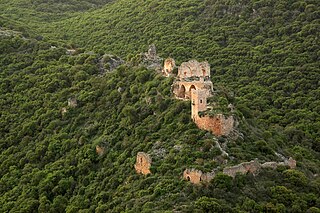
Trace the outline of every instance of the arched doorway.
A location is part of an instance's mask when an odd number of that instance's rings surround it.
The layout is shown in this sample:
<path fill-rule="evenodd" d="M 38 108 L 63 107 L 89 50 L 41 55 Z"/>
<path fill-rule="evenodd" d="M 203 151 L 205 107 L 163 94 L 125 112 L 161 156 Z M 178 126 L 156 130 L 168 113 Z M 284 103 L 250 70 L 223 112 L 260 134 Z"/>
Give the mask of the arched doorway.
<path fill-rule="evenodd" d="M 189 99 L 193 98 L 191 97 L 192 93 L 192 90 L 196 90 L 196 87 L 193 85 L 191 85 L 188 92 L 187 97 L 187 98 L 191 98 Z"/>
<path fill-rule="evenodd" d="M 178 96 L 180 98 L 185 98 L 185 96 L 186 90 L 184 85 L 181 85 L 179 89 Z"/>
<path fill-rule="evenodd" d="M 189 90 L 190 91 L 194 89 L 195 91 L 196 89 L 197 88 L 193 85 L 192 84 Z"/>

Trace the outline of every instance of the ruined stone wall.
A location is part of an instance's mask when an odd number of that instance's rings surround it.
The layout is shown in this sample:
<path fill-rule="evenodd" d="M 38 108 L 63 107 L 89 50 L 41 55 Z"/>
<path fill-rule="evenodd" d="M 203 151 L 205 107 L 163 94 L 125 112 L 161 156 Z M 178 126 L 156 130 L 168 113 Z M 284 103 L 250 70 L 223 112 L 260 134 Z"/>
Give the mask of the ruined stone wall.
<path fill-rule="evenodd" d="M 261 165 L 255 160 L 253 160 L 253 161 L 241 163 L 241 164 L 235 166 L 229 167 L 224 168 L 223 173 L 232 177 L 235 177 L 237 173 L 244 174 L 250 173 L 255 174 L 257 174 L 259 169 L 261 168 Z"/>
<path fill-rule="evenodd" d="M 173 73 L 172 72 L 176 65 L 175 64 L 175 60 L 171 58 L 167 58 L 164 62 L 164 66 L 162 71 L 164 75 L 168 77 L 169 76 Z"/>
<path fill-rule="evenodd" d="M 233 166 L 224 168 L 223 170 L 223 174 L 230 176 L 234 178 L 237 174 L 245 174 L 250 173 L 254 175 L 258 174 L 260 169 L 263 168 L 271 168 L 275 169 L 279 166 L 289 166 L 293 170 L 296 166 L 296 162 L 293 158 L 289 157 L 291 158 L 287 159 L 283 162 L 266 162 L 262 164 L 260 164 L 257 160 L 253 160 L 249 162 L 244 162 L 240 164 Z M 183 178 L 188 181 L 195 184 L 199 184 L 201 182 L 210 182 L 215 176 L 215 172 L 213 171 L 210 173 L 204 173 L 200 170 L 192 169 L 186 169 L 183 173 Z"/>
<path fill-rule="evenodd" d="M 173 86 L 173 92 L 176 98 L 188 100 L 189 99 L 191 99 L 191 90 L 195 89 L 196 90 L 205 90 L 208 98 L 209 97 L 212 96 L 213 86 L 212 82 L 210 81 L 176 81 Z"/>
<path fill-rule="evenodd" d="M 192 182 L 190 183 L 199 184 L 201 182 L 209 182 L 213 179 L 215 175 L 214 172 L 210 173 L 203 173 L 202 171 L 198 170 L 191 168 L 193 169 L 186 169 L 183 173 L 183 178 L 186 180 Z"/>
<path fill-rule="evenodd" d="M 201 77 L 210 77 L 210 64 L 209 66 L 208 62 L 203 62 L 199 63 L 199 62 L 195 60 L 191 60 L 187 62 L 183 62 L 178 69 L 178 75 L 177 77 L 181 79 L 185 78 L 189 78 L 194 76 Z"/>
<path fill-rule="evenodd" d="M 198 89 L 200 90 L 192 90 L 191 93 L 191 115 L 192 119 L 196 119 L 194 118 L 198 117 L 198 112 L 207 110 L 207 103 L 208 91 L 203 89 Z"/>
<path fill-rule="evenodd" d="M 150 169 L 151 165 L 151 159 L 149 155 L 143 152 L 139 152 L 137 153 L 136 162 L 134 166 L 137 173 L 140 173 L 145 175 L 151 173 Z"/>
<path fill-rule="evenodd" d="M 261 165 L 262 168 L 270 168 L 274 169 L 278 167 L 279 166 L 290 166 L 288 167 L 292 169 L 296 168 L 296 162 L 291 156 L 288 160 L 287 158 L 284 162 L 266 162 Z"/>
<path fill-rule="evenodd" d="M 203 129 L 209 131 L 218 136 L 224 135 L 228 135 L 233 129 L 235 121 L 234 120 L 233 116 L 231 116 L 227 117 L 221 114 L 218 114 L 213 116 L 209 116 L 207 115 L 202 117 L 196 116 L 193 118 L 195 123 L 198 127 L 198 128 Z"/>

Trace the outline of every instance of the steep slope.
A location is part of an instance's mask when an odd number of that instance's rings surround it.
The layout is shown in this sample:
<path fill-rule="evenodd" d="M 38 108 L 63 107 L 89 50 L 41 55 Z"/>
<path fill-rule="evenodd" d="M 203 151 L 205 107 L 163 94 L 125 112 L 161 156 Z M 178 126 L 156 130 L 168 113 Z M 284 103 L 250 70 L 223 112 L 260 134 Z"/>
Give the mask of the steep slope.
<path fill-rule="evenodd" d="M 0 105 L 1 109 L 0 130 L 0 211 L 76 212 L 80 211 L 115 212 L 162 212 L 166 211 L 191 212 L 287 211 L 296 212 L 316 211 L 320 208 L 319 155 L 319 102 L 320 98 L 319 81 L 319 1 L 242 1 L 240 5 L 234 1 L 129 1 L 119 0 L 103 8 L 79 15 L 75 13 L 62 15 L 65 20 L 69 15 L 78 17 L 44 25 L 45 19 L 37 17 L 53 15 L 55 21 L 60 19 L 59 14 L 34 11 L 35 17 L 19 15 L 21 7 L 17 4 L 11 5 L 18 10 L 8 10 L 13 15 L 0 21 L 1 26 L 11 26 L 16 32 L 1 27 L 0 54 Z M 145 50 L 149 43 L 156 43 L 162 57 L 172 56 L 180 63 L 191 58 L 208 60 L 212 68 L 212 79 L 220 101 L 233 103 L 238 110 L 240 136 L 236 139 L 214 136 L 198 129 L 190 119 L 190 103 L 172 99 L 170 88 L 173 79 L 166 79 L 145 68 L 133 66 L 140 62 L 136 53 Z M 194 168 L 206 172 L 258 158 L 260 162 L 281 160 L 281 155 L 297 159 L 297 169 L 293 170 L 283 167 L 262 170 L 259 175 L 239 175 L 233 178 L 219 173 L 208 185 L 193 185 L 181 178 L 185 168 Z M 104 53 L 116 53 L 131 62 L 126 66 L 122 66 L 112 73 L 100 76 L 99 61 Z M 149 153 L 152 157 L 151 174 L 146 176 L 135 174 L 134 166 L 136 154 L 141 151 Z M 230 157 L 221 157 L 221 152 L 215 145 L 218 140 Z M 77 98 L 77 107 L 68 106 L 68 98 Z M 67 54 L 65 46 L 77 49 L 74 55 Z M 98 146 L 105 152 L 95 152 Z M 1 8 L 8 8 L 8 4 L 1 4 Z M 22 26 L 25 33 L 18 33 Z M 74 4 L 70 0 L 64 4 Z"/>
<path fill-rule="evenodd" d="M 163 56 L 170 56 L 181 62 L 192 58 L 208 60 L 213 70 L 213 82 L 223 83 L 232 88 L 238 98 L 239 104 L 254 111 L 254 115 L 268 125 L 276 125 L 282 127 L 291 134 L 297 135 L 290 138 L 298 137 L 307 138 L 308 144 L 319 152 L 319 106 L 319 26 L 319 1 L 313 1 L 242 1 L 238 3 L 234 1 L 180 1 L 120 1 L 103 9 L 61 22 L 53 26 L 54 32 L 50 32 L 49 36 L 53 35 L 73 42 L 81 47 L 85 47 L 100 52 L 112 52 L 124 57 L 141 50 L 149 43 L 155 43 Z"/>

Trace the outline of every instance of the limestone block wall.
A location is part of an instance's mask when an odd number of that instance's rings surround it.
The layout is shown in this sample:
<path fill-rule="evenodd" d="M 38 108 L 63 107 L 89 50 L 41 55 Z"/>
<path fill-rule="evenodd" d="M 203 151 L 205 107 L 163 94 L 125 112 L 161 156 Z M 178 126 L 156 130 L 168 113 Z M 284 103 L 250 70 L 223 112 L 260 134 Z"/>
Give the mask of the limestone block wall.
<path fill-rule="evenodd" d="M 214 134 L 218 136 L 224 135 L 228 135 L 233 129 L 235 121 L 234 120 L 233 116 L 229 116 L 227 117 L 221 114 L 216 114 L 218 115 L 211 116 L 205 115 L 207 116 L 201 116 L 203 117 L 196 116 L 193 118 L 195 123 L 198 127 L 199 128 L 205 130 L 210 131 Z"/>
<path fill-rule="evenodd" d="M 187 62 L 183 62 L 180 66 L 178 70 L 178 78 L 188 78 L 193 76 L 210 77 L 210 66 L 208 62 L 199 62 L 195 60 L 191 60 Z"/>
<path fill-rule="evenodd" d="M 271 168 L 275 169 L 279 166 L 283 165 L 284 166 L 289 166 L 293 170 L 296 166 L 296 162 L 293 158 L 289 158 L 283 162 L 266 162 L 262 164 L 260 164 L 257 160 L 253 160 L 249 162 L 244 162 L 240 164 L 233 166 L 224 168 L 223 170 L 223 174 L 225 174 L 234 178 L 238 173 L 241 174 L 245 174 L 250 173 L 256 175 L 258 174 L 260 169 L 263 168 Z M 215 176 L 215 172 L 213 171 L 210 173 L 204 173 L 200 170 L 192 169 L 186 169 L 183 173 L 183 178 L 188 181 L 195 184 L 199 184 L 201 182 L 210 182 Z"/>
<path fill-rule="evenodd" d="M 255 174 L 256 174 L 261 167 L 260 162 L 259 164 L 256 160 L 252 160 L 254 161 L 246 162 L 242 163 L 238 165 L 230 167 L 226 167 L 223 171 L 223 173 L 232 177 L 235 177 L 237 173 L 244 174 L 250 173 Z"/>
<path fill-rule="evenodd" d="M 168 77 L 169 76 L 173 73 L 172 72 L 176 65 L 175 64 L 175 60 L 171 58 L 167 58 L 164 62 L 164 66 L 162 72 L 164 75 Z"/>
<path fill-rule="evenodd" d="M 190 182 L 195 184 L 199 184 L 201 182 L 209 182 L 213 179 L 215 175 L 214 172 L 210 173 L 203 173 L 202 171 L 198 170 L 191 168 L 193 169 L 186 169 L 183 173 L 183 178 Z"/>
<path fill-rule="evenodd" d="M 134 166 L 137 173 L 140 173 L 145 175 L 151 173 L 150 169 L 152 161 L 151 162 L 151 158 L 147 153 L 141 152 L 139 152 L 137 153 L 136 162 Z"/>

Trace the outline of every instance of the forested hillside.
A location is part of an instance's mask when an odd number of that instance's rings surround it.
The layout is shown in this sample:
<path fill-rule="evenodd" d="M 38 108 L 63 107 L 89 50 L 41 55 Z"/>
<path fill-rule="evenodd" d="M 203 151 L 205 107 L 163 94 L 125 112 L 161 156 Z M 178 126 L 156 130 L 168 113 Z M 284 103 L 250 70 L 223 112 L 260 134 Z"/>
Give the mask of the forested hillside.
<path fill-rule="evenodd" d="M 319 46 L 320 22 L 320 2 L 315 0 L 296 0 L 288 1 L 260 0 L 227 1 L 219 0 L 193 1 L 189 0 L 173 1 L 136 0 L 94 1 L 37 1 L 15 0 L 10 2 L 0 1 L 0 152 L 0 212 L 9 212 L 233 212 L 320 212 L 320 206 L 320 115 L 320 50 Z M 150 43 L 156 43 L 160 57 L 173 57 L 179 64 L 190 59 L 207 60 L 211 66 L 211 78 L 220 101 L 235 105 L 238 122 L 238 137 L 218 137 L 197 128 L 190 118 L 190 103 L 173 99 L 171 92 L 172 78 L 165 78 L 155 72 L 139 65 L 139 53 L 144 52 Z M 221 171 L 226 166 L 257 159 L 261 162 L 281 160 L 279 156 L 292 157 L 297 161 L 297 168 L 293 170 L 285 167 L 274 169 L 264 169 L 257 175 L 238 175 L 234 178 L 219 173 L 209 184 L 193 185 L 181 178 L 185 168 L 195 168 L 207 172 L 214 170 Z M 151 174 L 144 176 L 135 173 L 134 166 L 136 154 L 141 151 L 152 154 Z M 108 53 L 120 56 L 127 62 L 112 72 L 101 73 L 101 58 Z M 213 145 L 217 139 L 230 156 L 222 156 L 220 150 Z M 68 98 L 76 98 L 77 107 L 68 106 Z M 96 153 L 96 146 L 103 148 L 104 152 Z"/>

